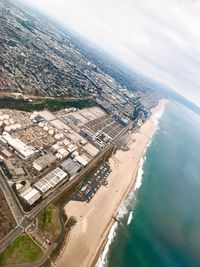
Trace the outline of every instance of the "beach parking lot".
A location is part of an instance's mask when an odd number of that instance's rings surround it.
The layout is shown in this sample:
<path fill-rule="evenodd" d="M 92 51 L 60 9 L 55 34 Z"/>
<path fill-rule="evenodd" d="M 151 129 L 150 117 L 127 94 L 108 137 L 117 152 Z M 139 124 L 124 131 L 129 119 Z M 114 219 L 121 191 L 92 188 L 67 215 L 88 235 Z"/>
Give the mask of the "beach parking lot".
<path fill-rule="evenodd" d="M 81 201 L 90 202 L 90 201 L 103 183 L 105 186 L 108 182 L 107 183 L 107 178 L 111 171 L 111 169 L 108 163 L 106 162 L 104 162 L 81 184 L 82 185 L 78 187 L 76 191 L 72 196 L 73 201 L 74 200 Z"/>

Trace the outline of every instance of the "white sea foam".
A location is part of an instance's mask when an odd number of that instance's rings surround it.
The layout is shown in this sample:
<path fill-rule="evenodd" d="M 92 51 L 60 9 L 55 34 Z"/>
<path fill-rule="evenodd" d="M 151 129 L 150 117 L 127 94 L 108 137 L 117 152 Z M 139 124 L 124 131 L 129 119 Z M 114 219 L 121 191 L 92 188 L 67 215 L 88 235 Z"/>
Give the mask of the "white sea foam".
<path fill-rule="evenodd" d="M 122 206 L 120 208 L 117 215 L 117 219 L 119 220 L 123 218 L 124 218 L 124 216 L 128 214 L 129 210 L 130 201 L 131 202 L 133 202 L 134 198 L 134 191 L 130 192 L 130 193 L 128 197 L 124 202 Z"/>
<path fill-rule="evenodd" d="M 121 207 L 118 212 L 117 219 L 119 220 L 123 218 L 124 218 L 124 216 L 128 214 L 129 210 L 128 209 L 129 204 L 130 206 L 130 201 L 132 205 L 131 206 L 132 210 L 129 215 L 127 223 L 127 225 L 130 224 L 133 219 L 133 211 L 135 204 L 136 201 L 135 196 L 135 192 L 142 184 L 143 169 L 144 159 L 144 158 L 145 153 L 143 156 L 140 161 L 136 183 L 133 191 L 131 192 L 130 193 L 128 197 L 125 201 Z M 112 227 L 109 233 L 106 245 L 101 255 L 100 256 L 96 265 L 96 267 L 105 267 L 107 263 L 108 259 L 107 257 L 109 249 L 110 246 L 116 234 L 117 226 L 118 228 L 118 224 L 119 223 L 115 222 Z M 145 151 L 144 153 L 147 151 L 145 149 Z"/>
<path fill-rule="evenodd" d="M 128 218 L 127 223 L 128 226 L 131 222 L 133 218 L 133 211 L 131 211 Z"/>
<path fill-rule="evenodd" d="M 97 262 L 96 267 L 102 267 L 106 265 L 107 263 L 107 254 L 109 250 L 109 248 L 116 234 L 116 230 L 118 226 L 118 224 L 119 223 L 115 222 L 112 227 L 109 233 L 108 237 L 107 242 L 103 251 Z"/>
<path fill-rule="evenodd" d="M 166 104 L 162 105 L 162 107 L 159 112 L 158 112 L 154 115 L 153 120 L 154 123 L 157 127 L 159 124 L 159 120 L 163 115 L 165 110 Z"/>
<path fill-rule="evenodd" d="M 156 127 L 155 128 L 145 149 L 142 157 L 141 157 L 138 169 L 137 177 L 134 189 L 129 195 L 121 207 L 118 212 L 117 218 L 118 220 L 122 219 L 129 212 L 128 207 L 131 201 L 131 206 L 132 210 L 129 215 L 127 222 L 128 226 L 134 218 L 133 214 L 134 212 L 134 207 L 136 202 L 135 193 L 142 185 L 142 181 L 144 172 L 143 167 L 146 160 L 146 154 L 147 150 L 151 143 L 154 135 L 159 129 L 159 121 L 163 114 L 165 109 L 165 105 L 163 105 L 161 110 L 154 115 L 153 121 Z M 107 256 L 108 254 L 109 248 L 113 240 L 116 235 L 116 231 L 118 226 L 118 222 L 115 222 L 112 227 L 109 233 L 108 237 L 107 242 L 102 253 L 99 258 L 98 263 L 97 261 L 96 267 L 105 267 L 107 264 L 108 260 Z"/>
<path fill-rule="evenodd" d="M 143 168 L 145 160 L 144 154 L 140 161 L 138 170 L 136 182 L 134 187 L 134 191 L 135 191 L 141 187 L 142 183 L 142 179 L 144 171 Z M 145 152 L 146 154 L 146 149 Z"/>

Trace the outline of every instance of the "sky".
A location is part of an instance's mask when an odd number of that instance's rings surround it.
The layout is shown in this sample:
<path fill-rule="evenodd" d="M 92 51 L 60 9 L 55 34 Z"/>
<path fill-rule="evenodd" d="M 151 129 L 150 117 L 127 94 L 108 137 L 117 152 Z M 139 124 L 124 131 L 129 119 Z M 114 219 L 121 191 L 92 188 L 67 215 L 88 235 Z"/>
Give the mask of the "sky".
<path fill-rule="evenodd" d="M 29 4 L 34 5 L 47 14 L 53 16 L 59 21 L 90 40 L 101 48 L 107 51 L 134 69 L 154 79 L 164 83 L 190 99 L 200 106 L 200 29 L 200 0 L 100 0 L 22 0 Z"/>

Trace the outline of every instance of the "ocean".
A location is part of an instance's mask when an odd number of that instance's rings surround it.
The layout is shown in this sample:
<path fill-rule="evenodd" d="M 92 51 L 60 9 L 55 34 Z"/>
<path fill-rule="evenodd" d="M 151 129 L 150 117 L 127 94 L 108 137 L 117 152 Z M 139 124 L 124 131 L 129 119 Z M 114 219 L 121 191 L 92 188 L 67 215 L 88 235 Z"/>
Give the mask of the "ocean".
<path fill-rule="evenodd" d="M 121 223 L 120 225 L 114 224 L 108 238 L 108 242 L 96 266 L 117 267 L 200 267 L 200 116 L 181 105 L 174 103 L 168 103 L 165 107 L 164 112 L 157 119 L 157 128 L 140 164 L 137 181 L 134 192 L 132 192 L 120 211 L 118 217 Z"/>

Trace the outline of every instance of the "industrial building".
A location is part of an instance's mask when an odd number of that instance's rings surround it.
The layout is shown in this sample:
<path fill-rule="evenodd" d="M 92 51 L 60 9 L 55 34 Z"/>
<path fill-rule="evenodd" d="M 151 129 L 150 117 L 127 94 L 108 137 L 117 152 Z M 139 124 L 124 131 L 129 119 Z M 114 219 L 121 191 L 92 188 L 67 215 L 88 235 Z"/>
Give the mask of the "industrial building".
<path fill-rule="evenodd" d="M 75 156 L 74 159 L 76 161 L 82 165 L 85 166 L 89 163 L 90 159 L 88 158 L 84 155 L 79 155 L 79 154 Z"/>
<path fill-rule="evenodd" d="M 99 151 L 96 147 L 89 143 L 84 146 L 83 147 L 83 148 L 90 156 L 95 157 L 99 152 Z"/>
<path fill-rule="evenodd" d="M 128 120 L 118 115 L 114 115 L 113 118 L 115 120 L 124 127 L 126 127 L 128 124 Z"/>
<path fill-rule="evenodd" d="M 70 140 L 65 139 L 65 140 L 58 142 L 55 144 L 51 146 L 51 149 L 52 153 L 56 153 L 56 152 L 62 155 L 62 158 L 66 157 L 66 156 L 78 149 L 78 147 L 74 144 L 69 141 Z"/>
<path fill-rule="evenodd" d="M 45 169 L 47 167 L 53 164 L 53 162 L 54 164 L 57 158 L 51 153 L 48 153 L 40 157 L 33 161 L 33 166 L 37 171 L 41 171 Z"/>
<path fill-rule="evenodd" d="M 40 192 L 37 189 L 30 187 L 29 188 L 22 193 L 21 193 L 20 197 L 24 199 L 29 205 L 33 205 L 41 196 Z"/>
<path fill-rule="evenodd" d="M 40 191 L 43 194 L 47 193 L 50 190 L 54 188 L 60 184 L 61 182 L 65 181 L 68 176 L 68 174 L 64 171 L 58 167 L 49 173 L 44 177 L 34 184 L 34 187 Z"/>
<path fill-rule="evenodd" d="M 24 169 L 21 167 L 14 166 L 11 160 L 4 160 L 2 164 L 3 164 L 4 168 L 3 169 L 4 174 L 9 178 L 13 178 L 12 179 L 21 177 L 21 176 L 25 175 Z"/>
<path fill-rule="evenodd" d="M 73 160 L 70 158 L 69 158 L 61 164 L 61 168 L 65 171 L 71 176 L 75 174 L 81 169 L 81 165 L 77 162 Z"/>
<path fill-rule="evenodd" d="M 63 158 L 69 155 L 69 152 L 64 148 L 62 147 L 57 150 L 57 154 L 60 154 L 62 158 Z"/>
<path fill-rule="evenodd" d="M 3 154 L 4 157 L 7 158 L 11 158 L 12 156 L 12 155 L 8 150 L 4 148 L 5 149 L 3 149 L 0 151 L 2 155 Z"/>
<path fill-rule="evenodd" d="M 25 159 L 27 159 L 31 157 L 35 152 L 33 148 L 27 145 L 20 140 L 16 138 L 14 138 L 8 133 L 4 131 L 2 134 L 2 137 L 9 146 L 20 156 Z"/>

